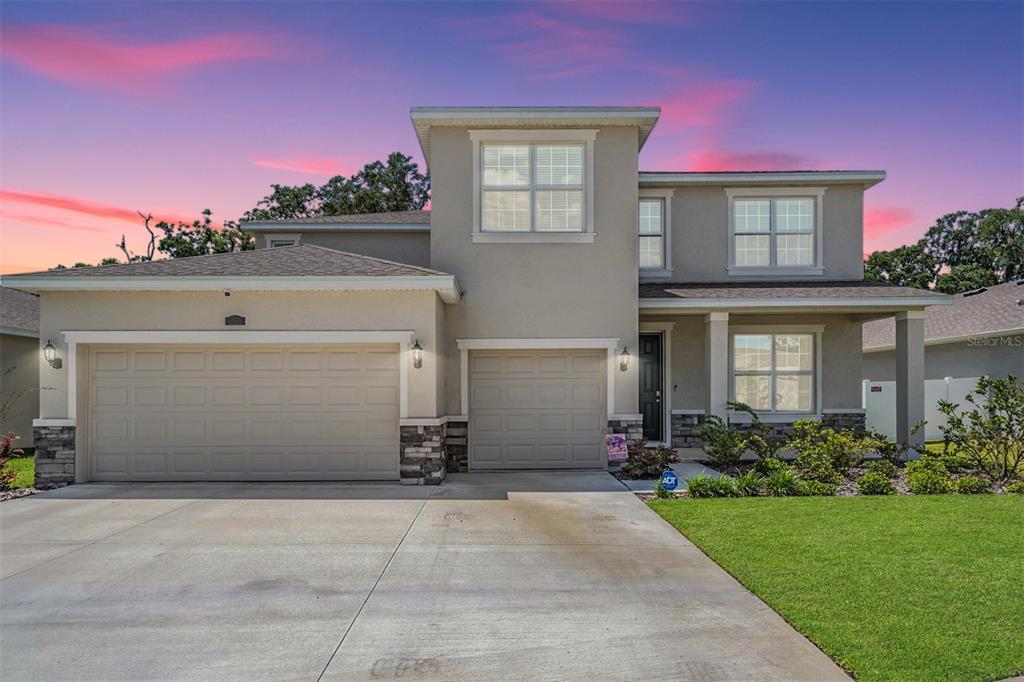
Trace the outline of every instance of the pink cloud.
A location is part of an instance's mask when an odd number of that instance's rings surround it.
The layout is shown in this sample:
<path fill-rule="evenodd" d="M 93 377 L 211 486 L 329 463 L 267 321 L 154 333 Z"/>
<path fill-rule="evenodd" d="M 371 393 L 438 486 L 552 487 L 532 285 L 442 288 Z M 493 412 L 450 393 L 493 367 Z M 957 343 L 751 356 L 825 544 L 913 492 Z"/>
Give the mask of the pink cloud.
<path fill-rule="evenodd" d="M 10 25 L 3 29 L 0 53 L 7 59 L 31 71 L 63 83 L 120 90 L 151 91 L 157 87 L 156 78 L 170 73 L 183 71 L 204 65 L 232 61 L 262 59 L 280 56 L 286 51 L 280 39 L 268 34 L 229 32 L 200 37 L 159 42 L 134 38 L 105 36 L 94 28 L 52 24 Z"/>
<path fill-rule="evenodd" d="M 644 23 L 675 24 L 686 23 L 687 16 L 680 11 L 683 5 L 679 3 L 626 1 L 620 0 L 613 1 L 589 0 L 568 1 L 552 2 L 550 6 L 557 11 L 609 21 L 628 23 Z"/>
<path fill-rule="evenodd" d="M 326 176 L 348 175 L 352 172 L 349 162 L 340 158 L 306 155 L 300 155 L 289 157 L 262 157 L 250 161 L 254 166 L 297 173 Z"/>
<path fill-rule="evenodd" d="M 663 108 L 658 127 L 674 132 L 694 126 L 719 126 L 734 118 L 736 106 L 750 98 L 757 89 L 756 82 L 740 79 L 723 79 L 694 84 L 663 98 L 658 103 Z"/>
<path fill-rule="evenodd" d="M 686 155 L 690 170 L 699 172 L 718 171 L 756 171 L 809 169 L 814 167 L 815 163 L 806 157 L 791 153 L 766 151 L 750 152 L 735 152 L 716 149 L 696 150 Z"/>
<path fill-rule="evenodd" d="M 38 216 L 23 214 L 10 213 L 0 210 L 0 217 L 11 221 L 39 225 L 46 227 L 54 227 L 76 231 L 96 233 L 101 233 L 105 231 L 100 228 L 73 223 L 55 219 Z"/>
<path fill-rule="evenodd" d="M 914 212 L 906 208 L 897 206 L 871 206 L 864 209 L 864 235 L 866 240 L 875 240 L 886 236 L 890 233 L 913 225 L 916 218 Z"/>
<path fill-rule="evenodd" d="M 0 202 L 22 204 L 49 209 L 56 209 L 95 217 L 108 220 L 116 220 L 135 223 L 140 223 L 141 219 L 135 210 L 110 205 L 72 197 L 36 192 L 28 192 L 6 188 L 0 188 Z M 189 218 L 182 215 L 168 212 L 160 212 L 155 218 L 155 222 L 160 220 L 192 222 L 193 218 Z"/>

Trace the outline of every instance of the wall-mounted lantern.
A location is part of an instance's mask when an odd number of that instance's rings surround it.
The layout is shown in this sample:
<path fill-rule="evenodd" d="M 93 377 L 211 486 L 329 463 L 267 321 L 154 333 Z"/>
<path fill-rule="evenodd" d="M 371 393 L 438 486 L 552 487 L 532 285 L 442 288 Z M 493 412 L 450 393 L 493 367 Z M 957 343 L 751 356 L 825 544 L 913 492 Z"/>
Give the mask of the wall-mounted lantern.
<path fill-rule="evenodd" d="M 623 372 L 627 371 L 629 365 L 630 355 L 626 346 L 624 346 L 620 354 L 619 370 Z"/>
<path fill-rule="evenodd" d="M 61 369 L 62 365 L 62 360 L 58 358 L 56 349 L 48 338 L 46 345 L 43 347 L 43 354 L 45 359 L 52 368 L 57 369 Z"/>
<path fill-rule="evenodd" d="M 413 364 L 414 368 L 418 369 L 422 367 L 422 355 L 423 351 L 422 347 L 417 339 L 412 347 L 412 352 Z"/>

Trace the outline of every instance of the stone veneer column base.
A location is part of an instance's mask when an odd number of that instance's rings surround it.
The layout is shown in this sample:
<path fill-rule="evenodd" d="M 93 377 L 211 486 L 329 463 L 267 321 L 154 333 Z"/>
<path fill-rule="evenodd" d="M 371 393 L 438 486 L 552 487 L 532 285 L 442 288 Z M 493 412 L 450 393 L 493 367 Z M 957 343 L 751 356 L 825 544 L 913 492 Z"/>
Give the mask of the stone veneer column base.
<path fill-rule="evenodd" d="M 446 434 L 447 472 L 468 472 L 468 421 L 448 420 Z"/>
<path fill-rule="evenodd" d="M 42 489 L 59 488 L 75 482 L 75 444 L 76 426 L 35 426 L 32 431 L 35 450 L 35 487 Z"/>
<path fill-rule="evenodd" d="M 838 412 L 826 413 L 822 415 L 822 424 L 836 430 L 845 429 L 850 429 L 857 433 L 863 433 L 866 429 L 866 414 L 863 410 L 856 412 Z"/>
<path fill-rule="evenodd" d="M 699 448 L 703 446 L 703 442 L 695 436 L 695 431 L 698 427 L 704 416 L 703 414 L 671 414 L 671 444 L 673 448 Z"/>
<path fill-rule="evenodd" d="M 695 432 L 703 418 L 703 414 L 672 414 L 672 446 L 676 448 L 703 448 L 703 442 L 695 436 Z M 835 412 L 822 414 L 821 423 L 825 426 L 834 430 L 849 429 L 861 434 L 865 429 L 865 414 L 861 412 Z M 766 424 L 770 429 L 769 438 L 789 439 L 793 434 L 793 422 L 773 422 Z M 749 423 L 734 423 L 733 426 L 740 431 L 750 430 Z"/>
<path fill-rule="evenodd" d="M 446 475 L 445 424 L 433 425 L 400 426 L 400 483 L 410 485 L 436 485 L 441 483 Z"/>

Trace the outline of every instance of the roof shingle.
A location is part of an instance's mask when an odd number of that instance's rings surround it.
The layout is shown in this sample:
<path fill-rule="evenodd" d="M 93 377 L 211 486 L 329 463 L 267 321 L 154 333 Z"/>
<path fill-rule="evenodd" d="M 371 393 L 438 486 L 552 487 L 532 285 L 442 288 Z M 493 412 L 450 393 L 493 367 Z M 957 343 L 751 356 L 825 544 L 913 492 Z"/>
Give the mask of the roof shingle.
<path fill-rule="evenodd" d="M 0 287 L 0 327 L 32 332 L 38 332 L 39 309 L 38 296 L 8 287 Z"/>

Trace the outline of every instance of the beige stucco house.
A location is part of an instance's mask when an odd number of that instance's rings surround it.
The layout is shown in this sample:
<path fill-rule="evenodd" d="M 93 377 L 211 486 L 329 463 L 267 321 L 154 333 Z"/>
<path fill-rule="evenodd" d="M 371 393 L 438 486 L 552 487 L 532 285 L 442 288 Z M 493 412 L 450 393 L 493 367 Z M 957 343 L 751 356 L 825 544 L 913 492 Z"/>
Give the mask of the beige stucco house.
<path fill-rule="evenodd" d="M 949 298 L 918 290 L 866 283 L 862 271 L 863 193 L 886 177 L 882 171 L 751 173 L 651 173 L 638 170 L 638 155 L 660 116 L 658 108 L 414 108 L 410 114 L 432 177 L 432 211 L 248 224 L 262 248 L 253 252 L 5 277 L 4 282 L 41 294 L 40 340 L 53 340 L 61 368 L 41 360 L 41 417 L 36 424 L 40 478 L 51 484 L 93 480 L 322 480 L 389 479 L 436 484 L 450 471 L 608 467 L 605 432 L 685 446 L 700 415 L 726 413 L 729 399 L 747 401 L 780 428 L 807 416 L 832 424 L 861 424 L 861 324 L 894 316 L 901 434 L 906 435 L 923 411 L 923 309 Z"/>
<path fill-rule="evenodd" d="M 13 432 L 18 438 L 17 447 L 31 447 L 33 443 L 33 420 L 39 416 L 38 384 L 39 368 L 38 297 L 32 294 L 3 286 L 0 290 L 0 433 Z"/>

